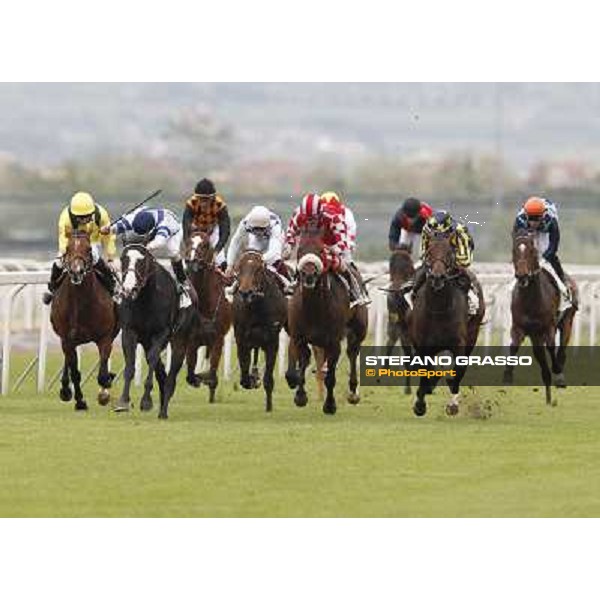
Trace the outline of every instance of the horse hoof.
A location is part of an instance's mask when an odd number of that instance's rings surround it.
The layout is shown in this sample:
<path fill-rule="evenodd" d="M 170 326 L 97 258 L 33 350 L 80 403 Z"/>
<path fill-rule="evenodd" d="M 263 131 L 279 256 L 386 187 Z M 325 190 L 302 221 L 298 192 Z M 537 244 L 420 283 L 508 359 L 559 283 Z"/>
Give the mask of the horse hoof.
<path fill-rule="evenodd" d="M 325 403 L 323 406 L 323 410 L 324 414 L 331 415 L 335 415 L 337 410 L 337 407 L 335 403 Z"/>
<path fill-rule="evenodd" d="M 347 396 L 347 400 L 349 404 L 353 405 L 357 405 L 360 401 L 360 396 L 361 395 L 356 392 L 349 392 Z"/>
<path fill-rule="evenodd" d="M 167 413 L 159 412 L 158 417 L 159 419 L 164 420 L 168 419 L 168 415 Z"/>
<path fill-rule="evenodd" d="M 425 415 L 427 411 L 427 406 L 425 401 L 421 400 L 421 401 L 417 400 L 414 404 L 413 406 L 413 410 L 414 414 L 418 417 L 421 417 Z"/>
<path fill-rule="evenodd" d="M 62 402 L 67 402 L 71 401 L 73 394 L 71 389 L 69 388 L 62 388 L 59 393 L 60 398 Z"/>
<path fill-rule="evenodd" d="M 262 383 L 260 379 L 260 378 L 252 376 L 252 389 L 258 389 L 261 387 Z"/>
<path fill-rule="evenodd" d="M 455 416 L 459 413 L 459 408 L 458 404 L 451 403 L 453 404 L 447 404 L 445 409 L 448 416 Z"/>
<path fill-rule="evenodd" d="M 74 407 L 76 411 L 84 411 L 88 410 L 88 408 L 87 404 L 83 401 L 78 401 L 77 403 L 76 401 L 75 407 Z"/>
<path fill-rule="evenodd" d="M 124 402 L 120 402 L 113 408 L 114 412 L 128 412 L 130 409 L 129 404 L 123 403 Z"/>
<path fill-rule="evenodd" d="M 413 390 L 409 387 L 410 388 L 405 388 L 404 390 L 404 394 L 407 395 L 411 395 L 412 391 Z"/>
<path fill-rule="evenodd" d="M 299 377 L 297 373 L 293 372 L 286 372 L 285 377 L 287 383 L 289 388 L 291 389 L 295 389 L 299 384 Z"/>
<path fill-rule="evenodd" d="M 555 376 L 555 384 L 556 388 L 563 389 L 567 388 L 565 377 L 563 373 L 561 373 Z"/>
<path fill-rule="evenodd" d="M 242 377 L 240 380 L 240 384 L 242 388 L 250 390 L 250 389 L 254 389 L 254 383 L 251 377 L 247 376 L 249 377 Z"/>
<path fill-rule="evenodd" d="M 144 412 L 147 412 L 153 409 L 153 402 L 151 397 L 149 396 L 142 399 L 140 403 L 140 410 Z"/>
<path fill-rule="evenodd" d="M 295 393 L 294 397 L 294 401 L 297 407 L 304 407 L 307 405 L 308 401 L 308 397 L 305 391 L 301 391 L 299 390 Z"/>
<path fill-rule="evenodd" d="M 269 413 L 272 412 L 272 405 L 268 404 L 266 404 L 265 411 L 265 412 Z"/>
<path fill-rule="evenodd" d="M 98 402 L 101 406 L 105 406 L 109 403 L 110 399 L 110 392 L 107 388 L 103 388 L 99 391 L 98 396 Z"/>
<path fill-rule="evenodd" d="M 192 376 L 188 375 L 186 378 L 186 382 L 191 386 L 195 388 L 199 388 L 201 386 L 202 382 L 201 378 L 197 375 Z"/>

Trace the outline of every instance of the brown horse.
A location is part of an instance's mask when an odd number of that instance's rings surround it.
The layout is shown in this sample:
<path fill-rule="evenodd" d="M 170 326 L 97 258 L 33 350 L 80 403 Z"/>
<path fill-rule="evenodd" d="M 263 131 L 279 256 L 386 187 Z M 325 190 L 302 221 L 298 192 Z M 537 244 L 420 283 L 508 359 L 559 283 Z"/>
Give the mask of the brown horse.
<path fill-rule="evenodd" d="M 254 351 L 255 366 L 259 349 L 263 350 L 265 358 L 265 366 L 263 376 L 263 386 L 265 390 L 265 408 L 268 413 L 272 410 L 272 395 L 274 387 L 274 369 L 279 346 L 279 337 L 281 329 L 287 325 L 287 302 L 276 275 L 269 271 L 260 253 L 252 250 L 247 250 L 241 256 L 237 266 L 238 286 L 233 299 L 233 317 L 240 372 L 240 385 L 247 390 L 257 386 L 257 375 L 255 371 L 250 373 L 251 355 Z"/>
<path fill-rule="evenodd" d="M 485 313 L 485 305 L 481 287 L 477 286 L 479 301 L 479 309 L 475 315 L 469 315 L 467 295 L 464 289 L 468 276 L 457 267 L 455 253 L 447 236 L 431 239 L 422 267 L 425 271 L 425 281 L 414 299 L 414 306 L 409 316 L 409 329 L 415 355 L 422 357 L 433 357 L 444 351 L 449 351 L 454 355 L 470 355 L 476 343 L 480 326 Z M 427 409 L 425 396 L 432 393 L 437 383 L 437 378 L 421 377 L 413 409 L 416 416 L 423 416 Z M 456 366 L 456 376 L 446 380 L 453 396 L 446 406 L 447 415 L 457 415 L 459 406 L 460 383 L 466 371 L 466 366 Z"/>
<path fill-rule="evenodd" d="M 563 315 L 559 315 L 560 293 L 553 281 L 551 275 L 540 267 L 538 252 L 533 235 L 526 232 L 514 232 L 512 258 L 516 282 L 512 295 L 511 309 L 512 319 L 510 355 L 515 357 L 523 340 L 527 335 L 531 340 L 534 355 L 540 366 L 546 394 L 546 404 L 552 404 L 551 388 L 552 378 L 545 354 L 545 348 L 550 358 L 552 371 L 556 375 L 556 387 L 566 387 L 563 371 L 566 359 L 566 349 L 570 339 L 574 317 L 577 310 L 578 300 L 577 288 L 574 281 L 568 277 L 568 283 L 572 291 L 573 305 Z M 506 367 L 504 374 L 504 383 L 510 385 L 513 380 L 513 367 Z M 556 333 L 558 329 L 560 336 L 558 352 L 556 346 Z"/>
<path fill-rule="evenodd" d="M 100 362 L 97 380 L 100 387 L 98 402 L 102 405 L 108 404 L 110 397 L 110 389 L 115 375 L 109 372 L 108 362 L 111 354 L 113 341 L 119 330 L 118 320 L 114 302 L 94 270 L 91 245 L 88 233 L 75 231 L 70 234 L 64 259 L 64 275 L 52 302 L 50 318 L 54 330 L 60 338 L 65 359 L 61 382 L 60 399 L 66 402 L 71 400 L 73 394 L 69 383 L 73 384 L 76 410 L 86 410 L 87 406 L 81 388 L 81 374 L 79 370 L 76 348 L 80 345 L 92 342 L 96 344 L 100 357 Z"/>
<path fill-rule="evenodd" d="M 205 382 L 209 388 L 209 402 L 213 403 L 218 382 L 218 370 L 224 344 L 224 339 L 232 323 L 232 313 L 231 306 L 225 296 L 226 281 L 224 276 L 214 265 L 214 250 L 210 244 L 209 236 L 203 232 L 193 230 L 186 245 L 186 261 L 188 269 L 188 276 L 198 296 L 198 308 L 200 315 L 198 325 L 190 335 L 186 352 L 187 368 L 187 382 L 196 388 Z M 200 346 L 206 346 L 206 354 L 209 361 L 209 370 L 201 374 L 196 374 L 197 351 Z"/>
<path fill-rule="evenodd" d="M 390 283 L 388 287 L 382 290 L 387 294 L 388 322 L 387 331 L 386 354 L 391 354 L 396 343 L 399 339 L 405 356 L 412 356 L 413 352 L 408 327 L 407 315 L 411 310 L 404 297 L 405 292 L 404 287 L 406 283 L 414 279 L 415 269 L 410 251 L 403 248 L 399 248 L 392 252 L 389 261 L 389 269 Z M 405 383 L 405 394 L 411 394 L 410 378 L 407 377 Z"/>
<path fill-rule="evenodd" d="M 323 247 L 318 235 L 307 235 L 300 240 L 298 255 L 299 284 L 288 304 L 288 326 L 290 338 L 286 379 L 290 388 L 296 390 L 294 400 L 297 406 L 306 406 L 308 399 L 305 389 L 305 373 L 310 360 L 310 344 L 323 349 L 327 370 L 325 376 L 326 396 L 323 406 L 324 414 L 335 414 L 337 408 L 334 394 L 337 364 L 339 360 L 343 338 L 347 337 L 347 354 L 350 364 L 348 403 L 356 404 L 360 401 L 356 363 L 361 345 L 366 336 L 368 323 L 368 314 L 365 306 L 350 307 L 349 293 L 345 283 L 337 275 L 324 271 L 320 256 Z"/>

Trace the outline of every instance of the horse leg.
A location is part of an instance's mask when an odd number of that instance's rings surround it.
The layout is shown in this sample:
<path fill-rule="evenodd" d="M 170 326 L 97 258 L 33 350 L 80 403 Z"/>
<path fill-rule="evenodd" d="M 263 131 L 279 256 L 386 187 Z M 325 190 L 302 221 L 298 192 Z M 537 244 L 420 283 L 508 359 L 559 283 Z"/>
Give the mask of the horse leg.
<path fill-rule="evenodd" d="M 360 401 L 360 393 L 357 391 L 358 387 L 357 364 L 357 359 L 360 349 L 360 341 L 357 335 L 351 330 L 349 330 L 347 338 L 347 356 L 350 364 L 349 383 L 349 390 L 347 400 L 350 404 L 357 405 Z"/>
<path fill-rule="evenodd" d="M 199 388 L 202 382 L 200 375 L 196 374 L 196 370 L 199 344 L 190 344 L 190 345 L 187 349 L 186 354 L 187 374 L 186 379 L 187 383 L 193 387 Z"/>
<path fill-rule="evenodd" d="M 323 349 L 315 346 L 313 346 L 313 353 L 315 360 L 315 374 L 317 386 L 317 390 L 318 398 L 319 402 L 323 402 L 325 397 L 325 392 L 324 381 L 325 373 L 324 369 L 326 369 L 325 364 L 325 355 Z"/>
<path fill-rule="evenodd" d="M 83 394 L 81 388 L 81 374 L 79 370 L 77 353 L 75 347 L 70 347 L 68 357 L 70 375 L 74 390 L 75 406 L 75 410 L 87 410 L 87 405 L 83 398 Z"/>
<path fill-rule="evenodd" d="M 251 349 L 247 344 L 243 343 L 242 344 L 238 343 L 238 361 L 240 369 L 240 384 L 243 389 L 253 389 L 253 383 L 250 374 L 251 353 Z"/>
<path fill-rule="evenodd" d="M 61 388 L 59 393 L 60 399 L 64 402 L 69 402 L 72 398 L 72 390 L 70 386 L 69 368 L 68 353 L 68 347 L 63 341 L 62 346 L 64 357 L 64 363 L 61 380 Z"/>
<path fill-rule="evenodd" d="M 253 383 L 253 388 L 258 389 L 260 386 L 260 379 L 258 366 L 259 354 L 259 348 L 255 347 L 253 351 L 253 360 L 251 372 L 251 379 Z"/>
<path fill-rule="evenodd" d="M 177 333 L 175 337 L 171 342 L 172 351 L 170 368 L 164 386 L 164 392 L 161 396 L 159 413 L 158 417 L 161 419 L 168 419 L 168 407 L 170 400 L 173 396 L 176 388 L 176 380 L 186 357 L 186 339 Z M 160 387 L 160 376 L 159 371 L 162 364 L 162 360 L 157 367 L 157 377 Z"/>
<path fill-rule="evenodd" d="M 308 401 L 308 397 L 305 388 L 305 380 L 306 370 L 310 362 L 310 356 L 311 354 L 309 345 L 306 342 L 302 341 L 297 347 L 299 359 L 298 386 L 294 398 L 294 403 L 299 407 L 305 407 Z"/>
<path fill-rule="evenodd" d="M 546 397 L 546 405 L 552 405 L 551 390 L 551 372 L 548 366 L 545 350 L 545 347 L 542 340 L 537 336 L 532 339 L 533 353 L 541 369 L 542 379 L 545 387 Z"/>
<path fill-rule="evenodd" d="M 272 397 L 274 386 L 274 370 L 277 356 L 279 339 L 278 333 L 273 342 L 264 348 L 265 360 L 265 367 L 263 375 L 263 385 L 265 392 L 265 408 L 266 412 L 272 412 Z"/>
<path fill-rule="evenodd" d="M 425 415 L 427 411 L 426 395 L 431 393 L 430 383 L 427 377 L 420 377 L 419 384 L 416 395 L 413 405 L 413 411 L 416 416 L 420 417 Z M 425 356 L 422 355 L 417 352 L 416 355 L 423 357 Z"/>
<path fill-rule="evenodd" d="M 407 339 L 407 336 L 401 334 L 401 343 L 403 350 L 404 355 L 411 357 L 413 352 L 412 351 L 412 347 Z M 405 384 L 404 391 L 405 395 L 410 395 L 412 390 L 411 386 L 410 377 L 405 377 Z"/>
<path fill-rule="evenodd" d="M 299 384 L 299 374 L 297 368 L 299 352 L 297 343 L 293 336 L 290 335 L 288 346 L 288 366 L 285 374 L 285 378 L 289 388 L 294 390 Z"/>
<path fill-rule="evenodd" d="M 224 336 L 218 336 L 213 345 L 207 349 L 209 353 L 210 368 L 207 379 L 205 381 L 209 387 L 209 403 L 215 403 L 215 395 L 218 384 L 218 370 L 220 362 L 224 340 Z"/>
<path fill-rule="evenodd" d="M 164 401 L 166 389 L 166 383 L 167 375 L 164 363 L 159 355 L 156 365 L 155 370 L 155 374 L 159 389 L 159 394 L 160 406 L 164 405 Z"/>
<path fill-rule="evenodd" d="M 148 372 L 144 386 L 144 392 L 140 404 L 140 410 L 145 411 L 151 411 L 153 404 L 151 394 L 153 389 L 154 377 L 157 365 L 160 358 L 160 354 L 165 346 L 170 335 L 170 330 L 167 331 L 153 339 L 149 344 L 144 346 L 148 368 Z"/>
<path fill-rule="evenodd" d="M 517 355 L 520 346 L 525 336 L 524 332 L 519 328 L 513 325 L 511 329 L 511 342 L 509 351 L 511 358 Z M 503 375 L 503 385 L 513 385 L 513 379 L 514 365 L 506 365 Z"/>
<path fill-rule="evenodd" d="M 571 337 L 574 315 L 575 317 L 575 309 L 569 309 L 561 321 L 559 328 L 559 346 L 556 355 L 558 371 L 555 382 L 557 387 L 562 388 L 567 388 L 563 371 L 566 361 L 566 349 L 569 343 Z"/>
<path fill-rule="evenodd" d="M 122 331 L 122 348 L 125 364 L 123 376 L 124 380 L 122 393 L 115 407 L 115 411 L 120 412 L 129 410 L 130 402 L 130 388 L 135 372 L 135 367 L 137 340 L 137 336 L 131 329 L 127 328 Z"/>
<path fill-rule="evenodd" d="M 99 341 L 97 345 L 100 357 L 100 363 L 97 381 L 100 388 L 98 395 L 98 403 L 103 406 L 107 405 L 110 400 L 110 389 L 115 375 L 109 372 L 108 363 L 112 350 L 112 340 L 110 336 Z"/>
<path fill-rule="evenodd" d="M 334 393 L 334 389 L 336 384 L 336 369 L 341 350 L 340 343 L 338 342 L 327 350 L 326 354 L 328 367 L 327 373 L 325 377 L 325 383 L 327 391 L 326 399 L 323 405 L 323 411 L 325 414 L 334 415 L 337 409 Z"/>

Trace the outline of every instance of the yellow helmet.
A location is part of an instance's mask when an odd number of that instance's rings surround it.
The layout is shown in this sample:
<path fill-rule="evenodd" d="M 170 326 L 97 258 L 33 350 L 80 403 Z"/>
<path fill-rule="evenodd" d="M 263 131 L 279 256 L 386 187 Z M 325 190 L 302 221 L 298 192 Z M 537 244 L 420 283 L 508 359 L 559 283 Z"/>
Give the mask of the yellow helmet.
<path fill-rule="evenodd" d="M 341 204 L 341 201 L 339 196 L 336 192 L 330 191 L 326 192 L 325 192 L 320 195 L 322 201 L 327 204 L 331 203 L 334 204 Z"/>
<path fill-rule="evenodd" d="M 76 216 L 84 216 L 91 215 L 95 210 L 95 203 L 93 197 L 89 193 L 80 191 L 73 195 L 70 202 L 70 212 Z"/>

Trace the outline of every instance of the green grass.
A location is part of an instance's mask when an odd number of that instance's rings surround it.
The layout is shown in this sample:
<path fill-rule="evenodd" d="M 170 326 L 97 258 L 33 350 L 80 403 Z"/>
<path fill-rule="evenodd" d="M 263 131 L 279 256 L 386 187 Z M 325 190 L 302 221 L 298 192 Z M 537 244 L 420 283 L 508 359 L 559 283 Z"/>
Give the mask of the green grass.
<path fill-rule="evenodd" d="M 410 400 L 394 388 L 362 388 L 362 402 L 354 408 L 343 401 L 345 382 L 341 380 L 338 413 L 333 417 L 323 416 L 311 383 L 311 402 L 304 410 L 294 407 L 290 391 L 278 380 L 273 414 L 265 415 L 262 392 L 238 390 L 233 384 L 221 384 L 217 405 L 208 405 L 206 389 L 194 390 L 182 384 L 171 406 L 169 422 L 160 422 L 153 413 L 116 414 L 94 402 L 95 383 L 85 387 L 90 411 L 76 414 L 72 404 L 61 403 L 56 392 L 36 397 L 29 388 L 0 399 L 0 516 L 132 516 L 163 517 L 214 516 L 600 516 L 600 414 L 597 388 L 557 390 L 558 407 L 546 408 L 541 391 L 524 388 L 503 391 L 499 388 L 479 388 L 476 392 L 466 391 L 460 416 L 450 419 L 442 412 L 447 390 L 438 391 L 430 400 L 428 416 L 419 420 L 412 415 Z"/>

